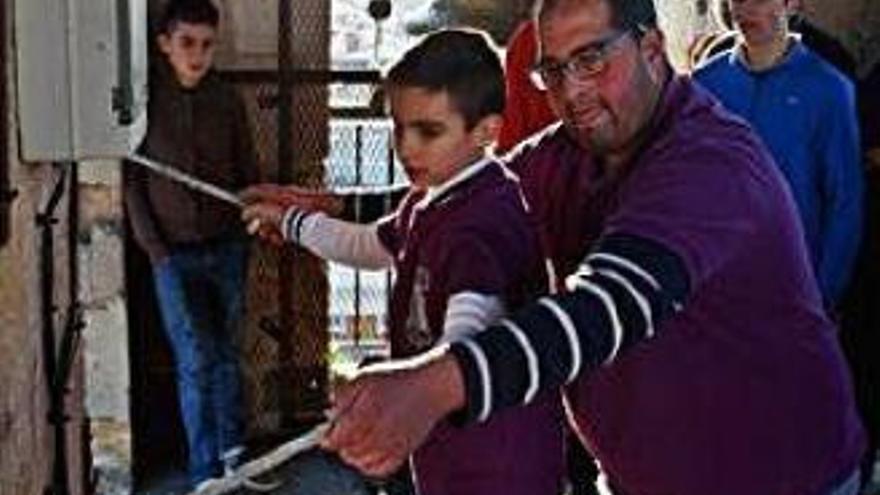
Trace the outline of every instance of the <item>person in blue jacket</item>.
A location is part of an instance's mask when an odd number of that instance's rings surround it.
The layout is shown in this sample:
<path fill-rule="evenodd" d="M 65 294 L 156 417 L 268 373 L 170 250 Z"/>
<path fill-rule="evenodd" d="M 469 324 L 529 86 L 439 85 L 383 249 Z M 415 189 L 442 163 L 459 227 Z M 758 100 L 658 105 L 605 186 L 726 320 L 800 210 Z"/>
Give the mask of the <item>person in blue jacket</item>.
<path fill-rule="evenodd" d="M 830 307 L 839 301 L 848 284 L 862 233 L 862 200 L 863 180 L 860 165 L 859 135 L 853 85 L 843 74 L 804 45 L 798 36 L 790 32 L 788 20 L 795 6 L 794 0 L 724 0 L 729 2 L 738 37 L 735 47 L 712 58 L 695 72 L 694 77 L 719 98 L 725 107 L 749 121 L 764 141 L 788 182 L 798 208 L 817 279 L 826 304 Z"/>

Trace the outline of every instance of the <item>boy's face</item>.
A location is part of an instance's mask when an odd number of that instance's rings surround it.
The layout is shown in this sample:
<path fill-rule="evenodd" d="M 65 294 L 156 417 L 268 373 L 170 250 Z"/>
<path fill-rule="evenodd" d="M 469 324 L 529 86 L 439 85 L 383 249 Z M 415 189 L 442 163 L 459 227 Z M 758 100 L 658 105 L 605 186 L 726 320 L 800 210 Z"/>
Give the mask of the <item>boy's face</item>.
<path fill-rule="evenodd" d="M 451 178 L 461 169 L 484 155 L 487 146 L 497 138 L 501 117 L 497 115 L 487 116 L 468 131 L 463 115 L 456 109 L 447 91 L 430 91 L 421 87 L 393 86 L 389 89 L 389 103 L 394 126 L 394 142 L 397 155 L 403 165 L 412 185 L 418 189 L 439 185 Z"/>
<path fill-rule="evenodd" d="M 193 88 L 198 84 L 212 66 L 215 51 L 216 29 L 208 24 L 192 24 L 184 22 L 177 22 L 172 25 L 169 33 L 160 34 L 158 38 L 160 50 L 163 52 L 174 71 L 178 81 L 184 88 Z"/>
<path fill-rule="evenodd" d="M 743 36 L 747 45 L 754 46 L 759 46 L 784 38 L 787 33 L 788 16 L 792 11 L 793 0 L 729 0 L 731 12 L 734 24 Z"/>

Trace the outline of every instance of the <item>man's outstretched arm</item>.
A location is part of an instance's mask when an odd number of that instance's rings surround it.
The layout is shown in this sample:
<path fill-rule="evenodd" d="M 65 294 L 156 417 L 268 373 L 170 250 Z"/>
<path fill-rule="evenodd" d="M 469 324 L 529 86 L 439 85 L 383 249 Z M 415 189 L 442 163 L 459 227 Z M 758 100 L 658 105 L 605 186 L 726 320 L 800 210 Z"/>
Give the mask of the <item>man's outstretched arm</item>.
<path fill-rule="evenodd" d="M 649 340 L 661 331 L 662 323 L 681 308 L 688 296 L 690 283 L 683 262 L 676 254 L 658 243 L 638 237 L 616 235 L 605 238 L 587 257 L 578 272 L 567 280 L 569 293 L 543 298 L 519 312 L 515 316 L 476 335 L 452 342 L 447 351 L 438 350 L 414 360 L 399 362 L 371 370 L 337 393 L 335 400 L 336 426 L 326 438 L 324 445 L 339 452 L 345 460 L 370 474 L 380 475 L 390 472 L 416 448 L 439 419 L 456 410 L 463 420 L 485 420 L 497 410 L 530 402 L 540 391 L 554 389 L 603 365 L 609 365 L 634 345 Z"/>

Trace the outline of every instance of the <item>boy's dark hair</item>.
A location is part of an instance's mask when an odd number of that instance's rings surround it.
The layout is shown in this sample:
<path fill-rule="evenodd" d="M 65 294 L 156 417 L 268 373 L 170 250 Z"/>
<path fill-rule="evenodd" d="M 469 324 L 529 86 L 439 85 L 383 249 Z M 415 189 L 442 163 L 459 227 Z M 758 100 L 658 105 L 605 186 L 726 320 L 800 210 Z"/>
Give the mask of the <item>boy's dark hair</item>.
<path fill-rule="evenodd" d="M 157 33 L 169 35 L 177 23 L 184 22 L 190 24 L 198 24 L 209 25 L 216 29 L 219 24 L 219 11 L 211 0 L 167 0 L 156 27 Z"/>
<path fill-rule="evenodd" d="M 504 71 L 498 54 L 490 38 L 484 32 L 468 29 L 444 29 L 429 34 L 416 45 L 405 52 L 399 60 L 392 65 L 386 76 L 386 85 L 393 87 L 416 87 L 434 91 L 446 91 L 458 111 L 462 114 L 467 130 L 472 129 L 482 118 L 503 112 L 505 103 L 505 90 Z"/>
<path fill-rule="evenodd" d="M 638 34 L 646 30 L 657 28 L 657 14 L 654 0 L 598 0 L 606 2 L 611 9 L 612 17 L 612 27 L 622 30 L 628 30 Z M 537 0 L 534 6 L 534 17 L 539 20 L 547 12 L 554 9 L 560 5 L 573 2 L 573 0 Z M 587 0 L 574 0 L 582 2 Z"/>

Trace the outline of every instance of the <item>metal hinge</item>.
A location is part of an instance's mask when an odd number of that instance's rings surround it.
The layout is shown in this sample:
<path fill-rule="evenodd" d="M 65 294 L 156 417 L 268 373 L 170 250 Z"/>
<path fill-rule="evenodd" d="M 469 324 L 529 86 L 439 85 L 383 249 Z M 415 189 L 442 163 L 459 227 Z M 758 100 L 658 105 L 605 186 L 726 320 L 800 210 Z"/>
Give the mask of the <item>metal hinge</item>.
<path fill-rule="evenodd" d="M 132 124 L 134 120 L 133 113 L 134 98 L 130 87 L 127 86 L 113 87 L 111 100 L 112 108 L 118 115 L 118 124 L 126 126 Z"/>

